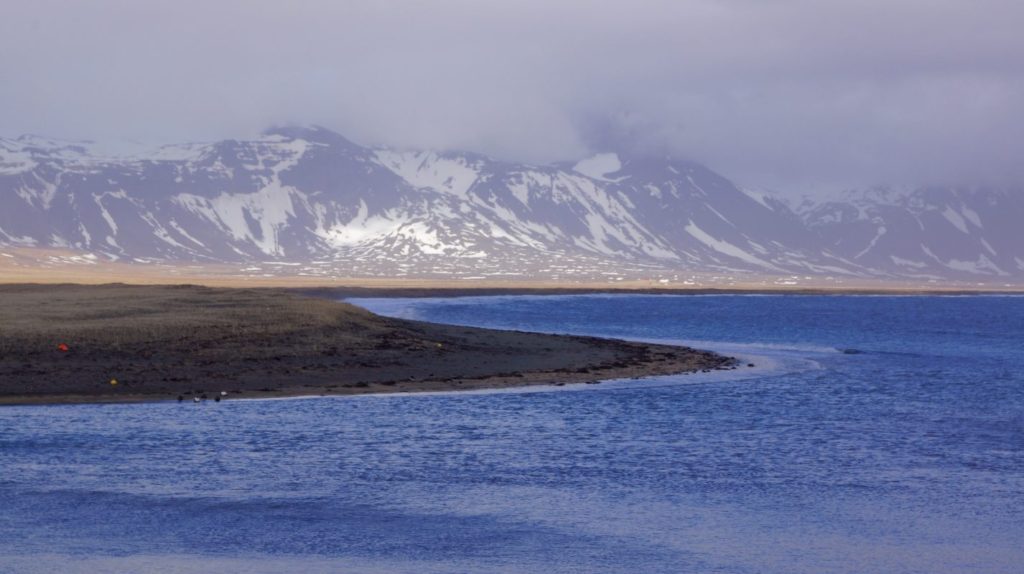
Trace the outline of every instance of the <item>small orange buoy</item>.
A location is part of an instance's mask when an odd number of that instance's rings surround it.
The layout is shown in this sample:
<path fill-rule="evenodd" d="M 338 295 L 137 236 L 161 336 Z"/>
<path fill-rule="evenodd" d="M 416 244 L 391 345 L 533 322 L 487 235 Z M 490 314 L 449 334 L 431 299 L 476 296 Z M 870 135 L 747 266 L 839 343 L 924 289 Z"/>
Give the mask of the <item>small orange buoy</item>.
<path fill-rule="evenodd" d="M 68 345 L 63 343 L 62 343 L 57 346 L 58 350 L 62 352 L 67 352 L 70 350 Z"/>
<path fill-rule="evenodd" d="M 116 386 L 118 383 L 119 382 L 115 379 L 111 379 L 109 383 L 110 383 L 111 386 Z"/>

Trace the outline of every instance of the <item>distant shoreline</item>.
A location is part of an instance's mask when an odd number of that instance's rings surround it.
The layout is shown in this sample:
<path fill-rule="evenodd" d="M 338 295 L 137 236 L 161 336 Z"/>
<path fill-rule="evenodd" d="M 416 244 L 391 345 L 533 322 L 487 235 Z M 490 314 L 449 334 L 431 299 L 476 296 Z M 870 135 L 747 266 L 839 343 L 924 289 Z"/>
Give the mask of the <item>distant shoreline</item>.
<path fill-rule="evenodd" d="M 1024 287 L 1020 290 L 966 290 L 960 289 L 940 290 L 891 288 L 887 289 L 805 288 L 774 289 L 752 288 L 683 288 L 661 287 L 654 288 L 606 287 L 557 287 L 553 286 L 521 287 L 482 286 L 472 287 L 392 287 L 332 286 L 328 287 L 283 287 L 290 290 L 310 296 L 344 299 L 351 298 L 426 298 L 533 295 L 539 296 L 592 295 L 754 295 L 867 296 L 959 296 L 992 295 L 1024 295 Z"/>
<path fill-rule="evenodd" d="M 452 326 L 380 317 L 358 307 L 334 301 L 336 293 L 301 293 L 279 289 L 232 289 L 185 286 L 0 285 L 0 405 L 111 403 L 150 401 L 236 400 L 242 398 L 320 396 L 472 390 L 577 383 L 736 368 L 734 360 L 710 352 L 681 347 L 576 336 L 553 335 Z"/>
<path fill-rule="evenodd" d="M 348 296 L 458 296 L 479 295 L 629 293 L 644 294 L 798 294 L 821 295 L 937 295 L 1024 294 L 1024 285 L 993 279 L 983 284 L 966 280 L 933 282 L 927 280 L 809 277 L 793 278 L 776 275 L 741 274 L 726 276 L 680 272 L 678 278 L 618 276 L 602 279 L 598 277 L 524 278 L 513 277 L 485 278 L 447 277 L 443 278 L 306 275 L 290 272 L 288 268 L 273 262 L 258 264 L 260 271 L 250 271 L 242 265 L 183 262 L 161 262 L 133 263 L 118 261 L 84 260 L 72 251 L 56 249 L 6 247 L 0 258 L 0 285 L 36 284 L 43 285 L 74 284 L 102 285 L 113 283 L 140 285 L 201 285 L 211 287 L 292 289 L 305 292 L 332 291 Z"/>

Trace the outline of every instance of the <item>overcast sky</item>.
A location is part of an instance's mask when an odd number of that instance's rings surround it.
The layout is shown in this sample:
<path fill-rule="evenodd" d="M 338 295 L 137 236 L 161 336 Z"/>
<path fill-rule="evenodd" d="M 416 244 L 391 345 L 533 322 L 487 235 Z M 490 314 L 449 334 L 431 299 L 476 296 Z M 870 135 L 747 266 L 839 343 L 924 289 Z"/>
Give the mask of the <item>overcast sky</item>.
<path fill-rule="evenodd" d="M 157 143 L 253 136 L 271 124 L 322 124 L 360 143 L 476 150 L 501 158 L 541 163 L 575 158 L 603 149 L 672 154 L 701 161 L 746 185 L 788 189 L 878 183 L 968 182 L 1024 178 L 1024 0 L 592 0 L 436 0 L 172 1 L 4 0 L 0 26 L 0 136 L 34 133 L 67 138 Z"/>

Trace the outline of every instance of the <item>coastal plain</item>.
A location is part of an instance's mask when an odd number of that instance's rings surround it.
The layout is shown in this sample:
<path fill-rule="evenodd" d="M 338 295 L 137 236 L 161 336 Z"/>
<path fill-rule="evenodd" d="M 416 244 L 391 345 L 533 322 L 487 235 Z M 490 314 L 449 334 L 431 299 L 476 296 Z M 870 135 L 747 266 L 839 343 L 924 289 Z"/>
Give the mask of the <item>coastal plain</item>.
<path fill-rule="evenodd" d="M 0 284 L 0 404 L 20 404 L 240 398 L 463 390 L 546 384 L 563 384 L 660 375 L 732 367 L 731 358 L 690 348 L 585 337 L 541 334 L 444 325 L 382 317 L 330 297 L 281 289 L 224 288 L 189 285 L 144 285 Z"/>

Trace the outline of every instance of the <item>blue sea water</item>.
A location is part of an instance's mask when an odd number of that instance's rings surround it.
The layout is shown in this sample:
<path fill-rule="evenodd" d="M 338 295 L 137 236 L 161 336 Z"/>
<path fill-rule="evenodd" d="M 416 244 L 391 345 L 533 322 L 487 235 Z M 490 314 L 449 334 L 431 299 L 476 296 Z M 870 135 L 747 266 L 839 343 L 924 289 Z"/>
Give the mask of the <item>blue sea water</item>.
<path fill-rule="evenodd" d="M 355 301 L 377 312 L 438 322 L 679 342 L 733 354 L 756 367 L 708 374 L 516 391 L 183 404 L 0 407 L 0 572 L 579 572 L 867 573 L 1024 572 L 1024 297 L 678 296 L 598 295 Z"/>

